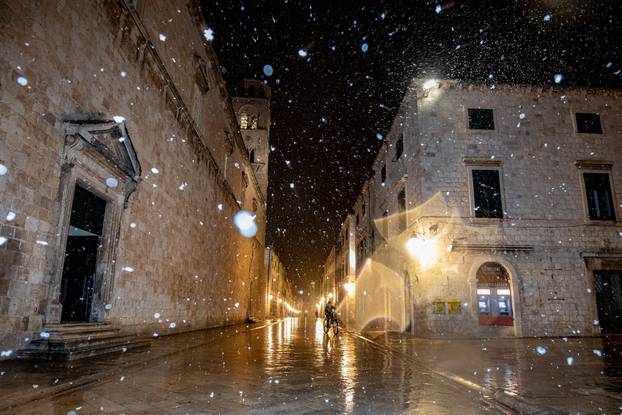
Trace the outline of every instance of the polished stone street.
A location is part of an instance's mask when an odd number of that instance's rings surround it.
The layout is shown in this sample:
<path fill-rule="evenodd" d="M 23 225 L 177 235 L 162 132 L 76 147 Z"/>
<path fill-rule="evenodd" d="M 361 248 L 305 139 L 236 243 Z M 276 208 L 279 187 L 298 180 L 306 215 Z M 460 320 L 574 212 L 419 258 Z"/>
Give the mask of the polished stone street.
<path fill-rule="evenodd" d="M 554 413 L 559 408 L 565 413 L 618 413 L 621 406 L 619 365 L 609 364 L 592 350 L 597 350 L 613 361 L 620 361 L 618 344 L 609 345 L 605 352 L 601 339 L 458 341 L 437 341 L 419 340 L 404 336 L 364 335 L 342 332 L 338 336 L 324 335 L 320 320 L 288 318 L 251 327 L 239 326 L 171 336 L 155 339 L 150 351 L 75 363 L 73 367 L 47 366 L 27 367 L 17 361 L 3 367 L 0 386 L 5 403 L 28 393 L 38 400 L 3 409 L 1 413 L 38 414 L 89 414 L 93 413 L 138 414 L 273 413 L 414 413 L 420 414 L 533 413 Z M 542 343 L 547 351 L 541 355 L 535 349 Z M 54 388 L 63 383 L 69 386 L 60 391 Z M 569 366 L 567 356 L 573 355 L 575 360 Z M 33 395 L 34 384 L 39 395 Z"/>
<path fill-rule="evenodd" d="M 320 321 L 300 319 L 287 319 L 252 330 L 246 330 L 190 350 L 184 349 L 185 343 L 195 341 L 190 334 L 167 339 L 179 343 L 180 352 L 133 369 L 122 370 L 110 379 L 88 385 L 63 395 L 43 399 L 15 409 L 19 414 L 66 414 L 73 410 L 76 414 L 97 413 L 134 414 L 268 413 L 339 413 L 343 412 L 376 413 L 415 412 L 425 414 L 499 412 L 479 394 L 442 378 L 420 371 L 408 361 L 359 338 L 343 333 L 336 337 L 324 335 Z M 156 343 L 151 353 L 158 352 Z"/>

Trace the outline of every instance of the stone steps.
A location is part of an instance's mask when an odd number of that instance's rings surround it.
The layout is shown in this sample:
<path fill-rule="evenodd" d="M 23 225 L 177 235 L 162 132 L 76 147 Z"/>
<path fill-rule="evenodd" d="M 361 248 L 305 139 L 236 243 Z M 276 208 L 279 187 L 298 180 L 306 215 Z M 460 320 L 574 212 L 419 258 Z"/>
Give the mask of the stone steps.
<path fill-rule="evenodd" d="M 147 338 L 121 333 L 119 329 L 114 328 L 107 324 L 97 323 L 74 323 L 70 324 L 47 324 L 42 331 L 48 334 L 48 337 L 40 337 L 31 341 L 29 348 L 17 352 L 17 358 L 26 359 L 56 361 L 71 361 L 104 354 L 129 351 L 149 347 L 151 340 Z"/>

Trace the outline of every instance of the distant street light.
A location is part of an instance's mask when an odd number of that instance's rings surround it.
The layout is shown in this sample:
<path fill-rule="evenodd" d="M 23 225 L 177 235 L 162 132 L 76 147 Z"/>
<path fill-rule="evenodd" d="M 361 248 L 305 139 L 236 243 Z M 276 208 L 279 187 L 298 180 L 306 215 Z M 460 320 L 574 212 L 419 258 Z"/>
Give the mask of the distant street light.
<path fill-rule="evenodd" d="M 350 296 L 354 294 L 355 290 L 355 283 L 353 282 L 349 282 L 344 284 L 344 288 L 346 291 Z"/>

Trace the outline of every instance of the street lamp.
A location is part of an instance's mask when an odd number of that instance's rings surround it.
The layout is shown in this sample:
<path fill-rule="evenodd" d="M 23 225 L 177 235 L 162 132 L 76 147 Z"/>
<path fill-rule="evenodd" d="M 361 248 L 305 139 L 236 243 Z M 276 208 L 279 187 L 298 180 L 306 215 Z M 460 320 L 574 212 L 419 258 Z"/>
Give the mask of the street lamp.
<path fill-rule="evenodd" d="M 433 239 L 413 235 L 406 243 L 406 248 L 410 255 L 416 258 L 423 268 L 429 268 L 434 262 L 436 258 L 436 241 Z"/>
<path fill-rule="evenodd" d="M 435 87 L 438 87 L 439 85 L 438 81 L 435 79 L 431 79 L 426 81 L 425 81 L 422 86 L 423 90 L 426 91 L 426 92 Z"/>
<path fill-rule="evenodd" d="M 349 282 L 344 284 L 344 288 L 348 294 L 348 295 L 352 296 L 354 294 L 355 290 L 355 283 L 353 282 Z"/>

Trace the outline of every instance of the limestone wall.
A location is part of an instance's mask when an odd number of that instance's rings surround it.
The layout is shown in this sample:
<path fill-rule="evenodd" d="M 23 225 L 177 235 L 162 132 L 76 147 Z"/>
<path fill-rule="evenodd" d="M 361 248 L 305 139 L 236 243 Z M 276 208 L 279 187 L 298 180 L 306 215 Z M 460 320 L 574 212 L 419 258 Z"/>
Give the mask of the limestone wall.
<path fill-rule="evenodd" d="M 260 199 L 245 151 L 234 143 L 236 131 L 231 128 L 230 103 L 209 45 L 205 46 L 186 1 L 144 3 L 138 14 L 129 13 L 124 1 L 95 1 L 87 8 L 80 2 L 3 2 L 0 6 L 0 152 L 0 161 L 8 170 L 0 179 L 1 236 L 9 239 L 0 248 L 0 344 L 3 349 L 21 347 L 48 322 L 58 320 L 58 293 L 48 290 L 63 260 L 57 256 L 59 240 L 61 156 L 64 150 L 64 122 L 85 114 L 103 120 L 122 115 L 143 171 L 122 215 L 114 264 L 112 296 L 103 319 L 136 331 L 164 333 L 234 323 L 246 319 L 252 275 L 255 301 L 262 301 L 265 288 L 263 277 L 263 246 L 265 227 L 265 204 L 261 203 L 257 212 L 258 234 L 254 239 L 242 238 L 232 224 L 232 217 L 240 208 L 238 201 L 249 211 L 252 198 Z M 198 53 L 209 67 L 210 90 L 203 94 L 195 87 L 196 71 L 191 59 Z M 242 188 L 241 171 L 251 178 L 247 189 Z M 9 211 L 16 213 L 12 221 L 5 220 Z M 122 267 L 132 267 L 134 272 L 124 272 Z M 159 33 L 165 34 L 167 40 L 159 41 Z M 261 302 L 252 310 L 264 310 Z M 171 322 L 176 322 L 176 329 L 168 329 Z"/>

